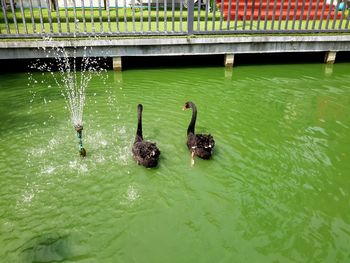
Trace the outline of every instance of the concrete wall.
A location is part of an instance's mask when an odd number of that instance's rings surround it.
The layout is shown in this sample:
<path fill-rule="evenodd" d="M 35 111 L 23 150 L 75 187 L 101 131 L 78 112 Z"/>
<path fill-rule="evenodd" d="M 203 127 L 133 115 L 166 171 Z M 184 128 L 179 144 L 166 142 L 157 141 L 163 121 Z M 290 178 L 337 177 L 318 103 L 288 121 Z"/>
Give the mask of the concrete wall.
<path fill-rule="evenodd" d="M 43 50 L 56 46 L 64 46 L 67 52 L 73 56 L 73 49 L 78 56 L 122 57 L 125 56 L 171 56 L 194 55 L 229 54 L 267 53 L 290 52 L 305 52 L 350 51 L 350 35 L 339 35 L 285 36 L 214 36 L 208 37 L 204 36 L 172 37 L 149 37 L 111 38 L 77 39 L 63 40 L 58 39 L 49 41 L 47 40 L 12 40 L 0 41 L 0 59 L 42 58 L 56 56 L 53 53 L 49 54 Z M 85 50 L 89 50 L 88 54 Z"/>

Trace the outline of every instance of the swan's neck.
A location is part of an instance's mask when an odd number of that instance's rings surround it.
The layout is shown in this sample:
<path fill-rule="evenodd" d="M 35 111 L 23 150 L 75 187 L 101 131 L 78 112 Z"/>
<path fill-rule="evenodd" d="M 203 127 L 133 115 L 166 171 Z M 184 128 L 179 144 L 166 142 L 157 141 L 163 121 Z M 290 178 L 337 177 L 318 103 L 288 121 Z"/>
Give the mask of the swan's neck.
<path fill-rule="evenodd" d="M 141 141 L 143 140 L 142 131 L 142 110 L 139 109 L 138 112 L 138 119 L 137 130 L 135 138 L 135 141 Z"/>
<path fill-rule="evenodd" d="M 192 110 L 192 117 L 187 130 L 187 135 L 191 133 L 194 134 L 195 132 L 195 126 L 197 115 L 197 111 L 196 106 L 192 104 L 191 106 Z"/>

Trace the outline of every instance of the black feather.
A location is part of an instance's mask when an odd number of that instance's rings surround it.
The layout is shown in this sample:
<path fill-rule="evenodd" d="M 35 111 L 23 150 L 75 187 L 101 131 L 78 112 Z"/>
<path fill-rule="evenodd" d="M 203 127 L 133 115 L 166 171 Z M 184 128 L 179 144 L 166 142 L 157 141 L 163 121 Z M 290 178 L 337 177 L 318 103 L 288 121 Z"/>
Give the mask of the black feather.
<path fill-rule="evenodd" d="M 213 149 L 215 145 L 215 141 L 212 135 L 208 134 L 195 134 L 195 125 L 197 117 L 197 109 L 194 103 L 192 102 L 187 102 L 184 108 L 188 109 L 189 108 L 193 109 L 192 110 L 192 117 L 189 125 L 187 131 L 187 148 L 197 156 L 204 159 L 209 159 L 212 155 Z"/>
<path fill-rule="evenodd" d="M 148 168 L 157 166 L 160 153 L 160 151 L 156 145 L 157 144 L 147 141 L 143 140 L 142 129 L 142 112 L 143 108 L 141 104 L 139 104 L 138 107 L 138 123 L 137 130 L 134 143 L 132 149 L 133 156 L 136 161 L 139 165 L 142 165 Z"/>

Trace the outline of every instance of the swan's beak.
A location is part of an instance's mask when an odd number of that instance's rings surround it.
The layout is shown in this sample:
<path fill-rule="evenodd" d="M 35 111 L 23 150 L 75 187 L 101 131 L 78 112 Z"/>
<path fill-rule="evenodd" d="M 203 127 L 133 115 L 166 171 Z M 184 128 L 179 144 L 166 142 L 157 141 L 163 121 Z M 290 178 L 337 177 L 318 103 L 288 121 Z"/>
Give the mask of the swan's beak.
<path fill-rule="evenodd" d="M 186 110 L 186 106 L 183 106 L 182 109 L 183 111 Z"/>

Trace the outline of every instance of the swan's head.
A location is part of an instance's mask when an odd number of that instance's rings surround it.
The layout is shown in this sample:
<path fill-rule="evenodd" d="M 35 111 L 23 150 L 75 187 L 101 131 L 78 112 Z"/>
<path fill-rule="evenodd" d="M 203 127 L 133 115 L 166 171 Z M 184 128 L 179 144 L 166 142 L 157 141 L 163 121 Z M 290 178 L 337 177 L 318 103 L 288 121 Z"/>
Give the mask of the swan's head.
<path fill-rule="evenodd" d="M 185 110 L 191 108 L 192 108 L 193 104 L 190 100 L 189 102 L 186 102 L 182 109 Z"/>
<path fill-rule="evenodd" d="M 143 109 L 143 105 L 142 104 L 138 104 L 138 111 L 142 111 Z"/>

